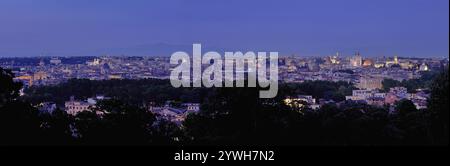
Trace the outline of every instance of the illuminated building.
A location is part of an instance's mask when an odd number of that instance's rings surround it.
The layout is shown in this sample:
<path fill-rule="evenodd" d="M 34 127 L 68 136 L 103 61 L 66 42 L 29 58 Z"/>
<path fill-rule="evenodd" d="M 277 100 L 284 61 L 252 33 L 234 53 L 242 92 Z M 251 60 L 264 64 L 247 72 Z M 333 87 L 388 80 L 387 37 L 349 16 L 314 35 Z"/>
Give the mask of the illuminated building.
<path fill-rule="evenodd" d="M 35 81 L 40 80 L 44 80 L 48 78 L 48 76 L 46 72 L 40 71 L 35 73 L 34 72 L 33 79 Z"/>
<path fill-rule="evenodd" d="M 355 55 L 356 56 L 351 57 L 350 61 L 350 65 L 353 67 L 361 67 L 362 65 L 362 57 L 358 51 Z"/>
<path fill-rule="evenodd" d="M 57 65 L 61 64 L 61 60 L 57 58 L 53 58 L 50 60 L 50 64 Z"/>
<path fill-rule="evenodd" d="M 428 65 L 427 65 L 424 63 L 422 63 L 419 68 L 420 71 L 429 71 L 429 69 Z"/>
<path fill-rule="evenodd" d="M 395 55 L 393 60 L 387 60 L 386 63 L 386 67 L 390 67 L 390 66 L 399 64 L 398 57 L 396 56 Z"/>
<path fill-rule="evenodd" d="M 383 78 L 377 77 L 362 77 L 357 85 L 358 88 L 361 89 L 365 89 L 369 90 L 380 89 L 382 88 L 382 84 Z"/>
<path fill-rule="evenodd" d="M 339 57 L 339 52 L 337 52 L 336 55 L 332 56 L 329 57 L 329 59 L 332 65 L 333 64 L 340 64 Z"/>
<path fill-rule="evenodd" d="M 373 60 L 369 59 L 368 59 L 364 60 L 364 61 L 362 66 L 365 67 L 369 67 L 373 66 L 374 63 Z"/>
<path fill-rule="evenodd" d="M 26 86 L 32 86 L 33 84 L 33 77 L 29 75 L 26 75 L 22 76 L 16 77 L 15 76 L 14 81 L 19 81 L 23 83 L 25 87 Z"/>
<path fill-rule="evenodd" d="M 81 112 L 85 111 L 89 111 L 90 107 L 94 105 L 87 102 L 81 101 L 77 101 L 73 99 L 75 98 L 71 98 L 71 100 L 66 102 L 65 103 L 65 110 L 68 114 L 73 115 L 75 115 Z"/>

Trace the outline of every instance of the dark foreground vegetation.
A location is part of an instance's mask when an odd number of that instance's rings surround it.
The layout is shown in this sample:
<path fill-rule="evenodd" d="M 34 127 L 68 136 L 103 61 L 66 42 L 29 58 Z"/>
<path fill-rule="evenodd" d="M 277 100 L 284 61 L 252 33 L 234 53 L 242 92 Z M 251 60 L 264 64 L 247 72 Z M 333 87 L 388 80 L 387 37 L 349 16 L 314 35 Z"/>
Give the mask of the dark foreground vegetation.
<path fill-rule="evenodd" d="M 193 88 L 172 88 L 167 80 L 114 80 L 104 81 L 72 80 L 56 86 L 36 87 L 26 90 L 26 96 L 19 97 L 20 84 L 12 82 L 13 74 L 9 71 L 0 68 L 0 145 L 181 145 L 344 145 L 448 145 L 449 117 L 448 69 L 436 76 L 430 84 L 432 94 L 428 110 L 416 110 L 410 101 L 402 101 L 397 104 L 397 114 L 390 114 L 387 108 L 380 108 L 363 104 L 343 101 L 343 96 L 348 95 L 354 87 L 345 83 L 317 82 L 308 82 L 300 84 L 281 84 L 278 97 L 273 99 L 258 99 L 258 88 L 223 88 L 215 89 Z M 202 102 L 200 113 L 190 115 L 181 126 L 165 121 L 157 121 L 155 116 L 146 110 L 145 104 L 152 101 L 161 104 L 167 100 L 172 100 L 184 102 Z M 54 101 L 61 105 L 72 96 L 82 99 L 100 94 L 113 98 L 97 103 L 96 111 L 103 113 L 102 117 L 95 112 L 83 112 L 73 116 L 67 115 L 64 111 L 58 110 L 51 114 L 40 113 L 31 105 L 44 101 Z M 284 97 L 297 94 L 306 94 L 339 102 L 339 104 L 329 104 L 316 111 L 303 107 L 287 107 L 283 102 Z"/>

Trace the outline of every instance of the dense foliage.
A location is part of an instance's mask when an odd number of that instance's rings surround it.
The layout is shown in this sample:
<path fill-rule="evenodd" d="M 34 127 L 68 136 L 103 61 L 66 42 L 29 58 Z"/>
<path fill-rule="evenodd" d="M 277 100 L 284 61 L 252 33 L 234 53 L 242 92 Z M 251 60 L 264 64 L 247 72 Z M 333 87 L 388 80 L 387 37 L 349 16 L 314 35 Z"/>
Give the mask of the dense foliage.
<path fill-rule="evenodd" d="M 299 83 L 287 84 L 286 87 L 283 87 L 284 92 L 290 95 L 311 95 L 315 98 L 322 98 L 328 100 L 333 100 L 337 102 L 345 100 L 345 96 L 348 96 L 352 94 L 352 90 L 356 89 L 351 83 L 343 82 L 315 81 L 305 81 L 307 82 Z"/>
<path fill-rule="evenodd" d="M 201 102 L 202 98 L 199 96 L 204 93 L 205 89 L 197 88 L 189 88 L 179 89 L 173 88 L 168 80 L 149 79 L 133 80 L 116 80 L 94 81 L 83 79 L 72 79 L 67 82 L 53 86 L 32 87 L 24 91 L 29 95 L 22 97 L 26 100 L 35 104 L 47 101 L 53 101 L 60 105 L 64 104 L 65 101 L 69 100 L 72 95 L 77 99 L 84 99 L 98 95 L 102 95 L 116 98 L 131 105 L 142 106 L 149 102 L 156 102 L 157 104 L 161 104 L 168 100 L 175 100 L 185 102 Z"/>
<path fill-rule="evenodd" d="M 168 80 L 149 79 L 133 80 L 123 79 L 125 80 L 115 80 L 93 81 L 85 79 L 72 79 L 67 82 L 53 86 L 48 86 L 32 87 L 24 91 L 27 95 L 22 98 L 34 104 L 42 102 L 51 101 L 61 105 L 72 96 L 78 99 L 84 99 L 98 95 L 103 95 L 113 97 L 130 104 L 139 106 L 144 105 L 149 102 L 155 102 L 161 104 L 168 100 L 173 100 L 183 102 L 203 102 L 211 89 L 201 88 L 183 88 L 181 89 L 173 88 Z M 355 89 L 353 85 L 346 82 L 308 81 L 303 83 L 289 84 L 282 85 L 279 89 L 289 95 L 293 96 L 298 95 L 311 95 L 316 98 L 322 98 L 337 101 L 344 101 L 346 95 L 351 95 L 353 89 Z"/>
<path fill-rule="evenodd" d="M 406 87 L 408 90 L 408 92 L 415 92 L 416 89 L 423 89 L 429 87 L 430 87 L 433 82 L 433 80 L 441 73 L 437 71 L 431 71 L 429 72 L 424 72 L 422 73 L 420 78 L 416 79 L 414 79 L 399 81 L 391 79 L 386 79 L 382 81 L 383 88 L 382 90 L 386 92 L 389 91 L 390 88 L 397 87 Z"/>
<path fill-rule="evenodd" d="M 1 73 L 0 104 L 0 145 L 38 145 L 42 144 L 83 145 L 172 145 L 183 144 L 206 145 L 328 145 L 448 145 L 448 71 L 444 71 L 433 82 L 430 109 L 425 111 L 416 110 L 408 100 L 398 102 L 396 107 L 398 113 L 393 114 L 386 108 L 375 107 L 363 104 L 344 101 L 337 104 L 326 104 L 318 110 L 311 110 L 305 107 L 295 108 L 287 107 L 283 102 L 284 97 L 299 94 L 305 94 L 341 101 L 341 96 L 349 93 L 354 86 L 346 83 L 316 82 L 281 85 L 279 95 L 273 99 L 258 99 L 259 88 L 228 88 L 206 89 L 172 88 L 168 82 L 163 80 L 115 80 L 103 81 L 73 80 L 57 86 L 47 87 L 38 87 L 27 90 L 27 101 L 38 102 L 49 100 L 62 102 L 72 95 L 81 98 L 90 97 L 100 93 L 114 98 L 110 100 L 106 100 L 97 104 L 94 112 L 84 112 L 73 116 L 67 115 L 64 111 L 58 110 L 51 114 L 40 113 L 17 96 L 20 86 L 12 82 L 13 74 L 0 68 Z M 198 101 L 202 103 L 200 113 L 190 115 L 181 127 L 170 122 L 156 120 L 154 115 L 146 111 L 142 103 L 154 100 Z"/>

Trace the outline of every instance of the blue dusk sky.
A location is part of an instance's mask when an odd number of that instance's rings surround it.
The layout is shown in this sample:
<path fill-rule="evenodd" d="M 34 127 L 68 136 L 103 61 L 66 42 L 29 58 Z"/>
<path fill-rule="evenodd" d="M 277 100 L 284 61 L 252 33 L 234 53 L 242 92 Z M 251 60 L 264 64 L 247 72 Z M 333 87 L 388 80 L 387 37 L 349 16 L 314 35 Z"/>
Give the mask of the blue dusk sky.
<path fill-rule="evenodd" d="M 284 55 L 315 56 L 327 56 L 339 51 L 345 55 L 350 55 L 359 50 L 363 56 L 387 56 L 434 57 L 449 57 L 449 0 L 0 0 L 0 57 L 31 56 L 92 56 L 108 54 L 113 55 L 170 55 L 170 52 L 179 49 L 188 49 L 194 43 L 201 43 L 205 48 L 232 51 L 277 51 Z"/>

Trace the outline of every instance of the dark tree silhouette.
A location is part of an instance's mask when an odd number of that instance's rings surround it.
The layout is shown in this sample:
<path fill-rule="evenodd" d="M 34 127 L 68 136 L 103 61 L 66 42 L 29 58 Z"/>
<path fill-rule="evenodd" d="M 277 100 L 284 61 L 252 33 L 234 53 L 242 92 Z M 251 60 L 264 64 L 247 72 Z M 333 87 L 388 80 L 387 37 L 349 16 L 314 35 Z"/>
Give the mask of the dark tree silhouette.
<path fill-rule="evenodd" d="M 5 105 L 7 103 L 11 102 L 16 99 L 19 95 L 19 92 L 22 87 L 22 84 L 17 82 L 15 82 L 13 81 L 14 75 L 11 71 L 12 70 L 6 70 L 0 67 L 0 107 Z"/>
<path fill-rule="evenodd" d="M 40 128 L 40 122 L 36 111 L 28 104 L 17 100 L 22 85 L 13 81 L 14 75 L 10 70 L 5 70 L 2 68 L 0 68 L 0 132 L 2 136 L 0 138 L 0 145 L 19 145 L 38 144 L 42 143 L 42 134 Z"/>
<path fill-rule="evenodd" d="M 433 82 L 431 88 L 432 94 L 431 92 L 431 97 L 429 101 L 429 109 L 431 113 L 430 120 L 430 124 L 433 144 L 448 145 L 449 137 L 449 101 L 450 103 L 449 96 L 449 71 L 448 66 Z"/>
<path fill-rule="evenodd" d="M 396 104 L 395 108 L 397 112 L 401 115 L 405 115 L 410 113 L 418 111 L 412 101 L 404 99 L 399 101 Z"/>
<path fill-rule="evenodd" d="M 310 81 L 298 84 L 280 84 L 279 95 L 273 99 L 259 99 L 259 88 L 173 88 L 167 80 L 108 80 L 102 81 L 74 80 L 55 86 L 42 86 L 28 89 L 26 97 L 18 97 L 22 85 L 13 81 L 13 72 L 0 68 L 0 134 L 0 145 L 178 145 L 182 144 L 205 145 L 431 145 L 448 145 L 448 69 L 433 81 L 431 88 L 432 93 L 429 103 L 429 110 L 417 110 L 411 101 L 403 100 L 397 103 L 396 108 L 399 114 L 390 114 L 387 108 L 374 107 L 363 103 L 343 101 L 343 96 L 348 95 L 354 87 L 350 84 L 342 82 Z M 189 115 L 182 126 L 157 118 L 145 108 L 145 104 L 150 101 L 161 104 L 167 100 L 174 100 L 178 103 L 183 102 L 201 102 L 201 112 Z M 25 102 L 38 103 L 45 101 L 55 101 L 61 104 L 71 95 L 81 98 L 91 97 L 97 94 L 103 94 L 113 98 L 109 100 L 103 100 L 89 111 L 82 112 L 73 117 L 62 110 L 57 110 L 50 114 L 40 112 L 29 103 Z M 307 107 L 289 107 L 282 100 L 289 96 L 294 97 L 299 94 L 311 95 L 317 98 L 324 98 L 338 101 L 337 103 L 323 105 L 319 110 L 312 110 Z"/>

